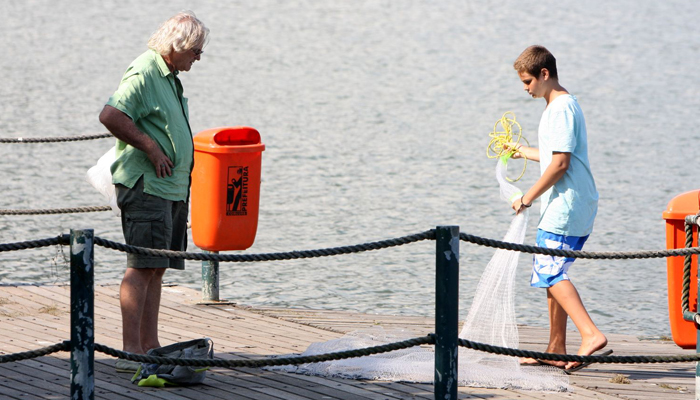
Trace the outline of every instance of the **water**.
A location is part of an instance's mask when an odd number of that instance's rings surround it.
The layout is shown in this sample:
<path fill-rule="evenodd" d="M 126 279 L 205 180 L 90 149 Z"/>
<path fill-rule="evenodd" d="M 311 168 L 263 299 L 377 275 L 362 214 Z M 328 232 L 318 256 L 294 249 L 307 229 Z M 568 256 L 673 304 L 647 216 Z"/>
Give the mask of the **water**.
<path fill-rule="evenodd" d="M 146 40 L 161 21 L 183 8 L 193 9 L 211 29 L 211 39 L 200 62 L 181 76 L 190 105 L 191 125 L 195 132 L 218 126 L 245 125 L 259 129 L 264 143 L 260 221 L 256 243 L 247 253 L 288 251 L 356 244 L 421 232 L 442 224 L 460 225 L 462 232 L 498 239 L 505 233 L 513 214 L 499 198 L 493 162 L 484 156 L 488 133 L 504 111 L 513 110 L 533 144 L 544 101 L 529 99 L 511 65 L 523 48 L 535 43 L 547 46 L 558 59 L 561 84 L 578 97 L 587 119 L 591 163 L 601 197 L 596 228 L 585 248 L 592 251 L 627 251 L 665 248 L 663 210 L 675 195 L 698 187 L 692 165 L 692 147 L 699 138 L 696 126 L 699 51 L 698 10 L 679 0 L 662 2 L 608 1 L 567 2 L 547 1 L 278 1 L 155 1 L 151 2 L 24 1 L 0 2 L 3 83 L 0 87 L 0 136 L 5 137 L 37 137 L 103 133 L 97 117 L 130 61 L 144 50 Z M 391 249 L 337 257 L 221 266 L 221 296 L 243 304 L 307 307 L 428 316 L 434 313 L 434 242 L 428 241 Z M 28 145 L 0 145 L 0 208 L 30 209 L 102 205 L 100 195 L 84 181 L 85 172 L 113 144 L 111 138 L 84 142 Z M 624 261 L 578 260 L 570 273 L 595 321 L 604 331 L 645 336 L 669 335 L 664 259 Z M 0 244 L 51 237 L 76 228 L 94 228 L 97 236 L 123 243 L 118 219 L 109 213 L 45 216 L 0 216 Z M 67 265 L 54 247 L 1 254 L 0 282 L 68 282 Z M 518 270 L 518 323 L 547 326 L 545 292 L 528 287 L 530 256 L 523 256 Z M 477 280 L 494 250 L 462 243 L 460 308 L 465 316 Z M 125 254 L 98 247 L 95 253 L 97 280 L 117 282 L 123 273 Z M 199 288 L 201 263 L 187 261 L 187 271 L 167 273 L 168 282 Z M 539 168 L 533 164 L 520 184 L 525 188 L 535 182 Z M 532 223 L 526 241 L 532 244 L 536 227 Z"/>

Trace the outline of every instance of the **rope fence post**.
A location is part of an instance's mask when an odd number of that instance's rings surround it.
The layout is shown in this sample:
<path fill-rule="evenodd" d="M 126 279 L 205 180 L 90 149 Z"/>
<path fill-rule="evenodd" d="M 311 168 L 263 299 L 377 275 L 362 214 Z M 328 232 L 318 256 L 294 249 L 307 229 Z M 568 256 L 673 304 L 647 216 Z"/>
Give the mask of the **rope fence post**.
<path fill-rule="evenodd" d="M 70 239 L 70 270 L 71 310 L 71 333 L 70 337 L 71 351 L 71 400 L 94 400 L 94 394 L 94 242 L 94 232 L 91 228 L 84 230 L 71 230 Z"/>
<path fill-rule="evenodd" d="M 700 325 L 700 315 L 696 312 L 690 311 L 690 293 L 691 272 L 694 262 L 697 272 L 697 293 L 700 293 L 700 271 L 697 264 L 698 262 L 697 257 L 687 254 L 684 258 L 683 285 L 681 299 L 681 308 L 683 319 L 686 321 L 694 322 L 696 329 L 696 354 L 700 354 Z M 698 215 L 687 215 L 685 219 L 685 248 L 689 248 L 696 244 L 695 231 L 700 232 L 698 228 Z M 695 398 L 700 400 L 700 362 L 696 362 L 695 389 Z M 696 304 L 695 310 L 699 311 Z"/>
<path fill-rule="evenodd" d="M 436 286 L 435 333 L 435 359 L 434 396 L 435 400 L 457 400 L 458 370 L 458 325 L 459 281 L 459 226 L 438 226 L 436 230 Z"/>
<path fill-rule="evenodd" d="M 206 260 L 202 262 L 202 302 L 220 302 L 219 293 L 219 261 L 215 260 L 210 261 Z M 203 249 L 203 253 L 210 254 L 219 254 L 215 251 L 210 252 Z"/>
<path fill-rule="evenodd" d="M 695 391 L 695 399 L 700 399 L 700 362 L 696 362 Z M 700 354 L 700 325 L 698 325 L 698 317 L 696 312 L 695 314 L 695 318 L 691 320 L 695 321 L 696 333 L 696 354 Z M 698 260 L 699 259 L 695 258 L 696 267 L 697 271 L 697 277 L 696 282 L 698 291 L 695 293 L 700 293 L 700 269 L 698 265 Z M 700 229 L 697 228 L 697 218 L 696 218 L 693 225 L 695 225 L 698 237 L 698 241 L 700 242 Z M 699 311 L 698 308 L 697 303 L 696 306 L 696 310 Z M 699 300 L 696 297 L 696 302 Z M 692 232 L 691 234 L 691 241 L 692 239 Z"/>

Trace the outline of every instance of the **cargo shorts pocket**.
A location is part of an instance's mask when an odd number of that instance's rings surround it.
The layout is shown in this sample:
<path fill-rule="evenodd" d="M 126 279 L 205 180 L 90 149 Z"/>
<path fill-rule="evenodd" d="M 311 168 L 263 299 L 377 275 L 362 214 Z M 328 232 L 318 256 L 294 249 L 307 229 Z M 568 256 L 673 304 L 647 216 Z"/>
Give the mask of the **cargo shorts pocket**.
<path fill-rule="evenodd" d="M 160 211 L 138 211 L 129 213 L 126 217 L 126 222 L 125 239 L 127 244 L 135 246 L 156 249 L 167 249 L 165 233 L 165 223 L 164 212 Z"/>

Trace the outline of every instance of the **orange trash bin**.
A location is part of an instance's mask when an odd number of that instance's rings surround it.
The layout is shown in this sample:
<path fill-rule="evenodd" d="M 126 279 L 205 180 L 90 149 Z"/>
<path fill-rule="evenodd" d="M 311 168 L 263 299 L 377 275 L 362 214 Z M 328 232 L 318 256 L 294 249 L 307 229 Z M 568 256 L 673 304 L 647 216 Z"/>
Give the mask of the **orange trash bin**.
<path fill-rule="evenodd" d="M 696 348 L 697 331 L 694 322 L 684 320 L 681 303 L 684 261 L 684 256 L 667 257 L 668 298 L 669 318 L 673 339 L 676 344 L 685 349 L 692 349 Z M 700 190 L 694 190 L 676 196 L 668 204 L 667 208 L 661 216 L 666 220 L 666 244 L 667 249 L 685 248 L 685 216 L 697 214 L 700 209 Z M 698 298 L 697 289 L 697 256 L 693 255 L 692 258 L 689 294 L 689 311 L 697 313 L 697 302 Z M 693 233 L 693 246 L 698 246 L 697 229 Z"/>
<path fill-rule="evenodd" d="M 261 157 L 265 147 L 261 142 L 258 131 L 249 127 L 222 127 L 203 131 L 194 136 L 194 168 L 192 173 L 191 205 L 193 242 L 201 249 L 211 251 L 242 250 L 249 248 L 254 242 L 258 223 L 261 169 Z"/>

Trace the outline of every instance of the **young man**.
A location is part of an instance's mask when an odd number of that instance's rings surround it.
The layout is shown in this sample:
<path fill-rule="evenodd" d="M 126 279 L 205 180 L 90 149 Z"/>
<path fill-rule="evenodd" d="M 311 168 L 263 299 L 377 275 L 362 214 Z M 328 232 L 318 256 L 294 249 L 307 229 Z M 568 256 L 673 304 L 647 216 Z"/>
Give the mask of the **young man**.
<path fill-rule="evenodd" d="M 209 31 L 192 12 L 181 12 L 163 23 L 148 41 L 148 50 L 132 62 L 125 73 L 117 90 L 110 98 L 98 118 L 117 139 L 116 160 L 111 168 L 122 218 L 122 226 L 126 244 L 142 247 L 185 251 L 187 244 L 187 228 L 189 189 L 194 150 L 188 118 L 187 100 L 183 96 L 183 88 L 177 76 L 180 71 L 189 71 L 195 61 L 200 60 Z M 158 335 L 158 320 L 162 278 L 167 268 L 184 269 L 184 261 L 171 259 L 128 254 L 126 271 L 120 289 L 124 351 L 141 354 L 160 346 Z M 118 371 L 135 371 L 140 364 L 126 360 L 119 360 L 116 365 Z"/>
<path fill-rule="evenodd" d="M 587 134 L 583 113 L 576 98 L 559 84 L 555 57 L 543 46 L 529 46 L 515 61 L 514 66 L 527 92 L 534 98 L 544 98 L 547 105 L 541 118 L 538 133 L 539 149 L 518 145 L 514 158 L 524 157 L 541 163 L 541 177 L 523 196 L 513 202 L 512 207 L 518 214 L 531 205 L 537 199 L 542 198 L 537 237 L 537 246 L 557 249 L 580 250 L 591 232 L 597 211 L 598 195 L 589 164 L 587 146 Z M 550 337 L 546 352 L 566 354 L 566 335 L 567 317 L 571 317 L 583 339 L 577 355 L 590 355 L 606 346 L 608 340 L 592 321 L 583 304 L 576 289 L 566 273 L 575 259 L 571 258 L 536 255 L 534 259 L 531 286 L 546 288 L 550 323 Z M 581 369 L 580 363 L 548 361 L 552 365 L 569 370 Z M 529 365 L 541 364 L 540 360 L 524 359 L 520 364 Z"/>

